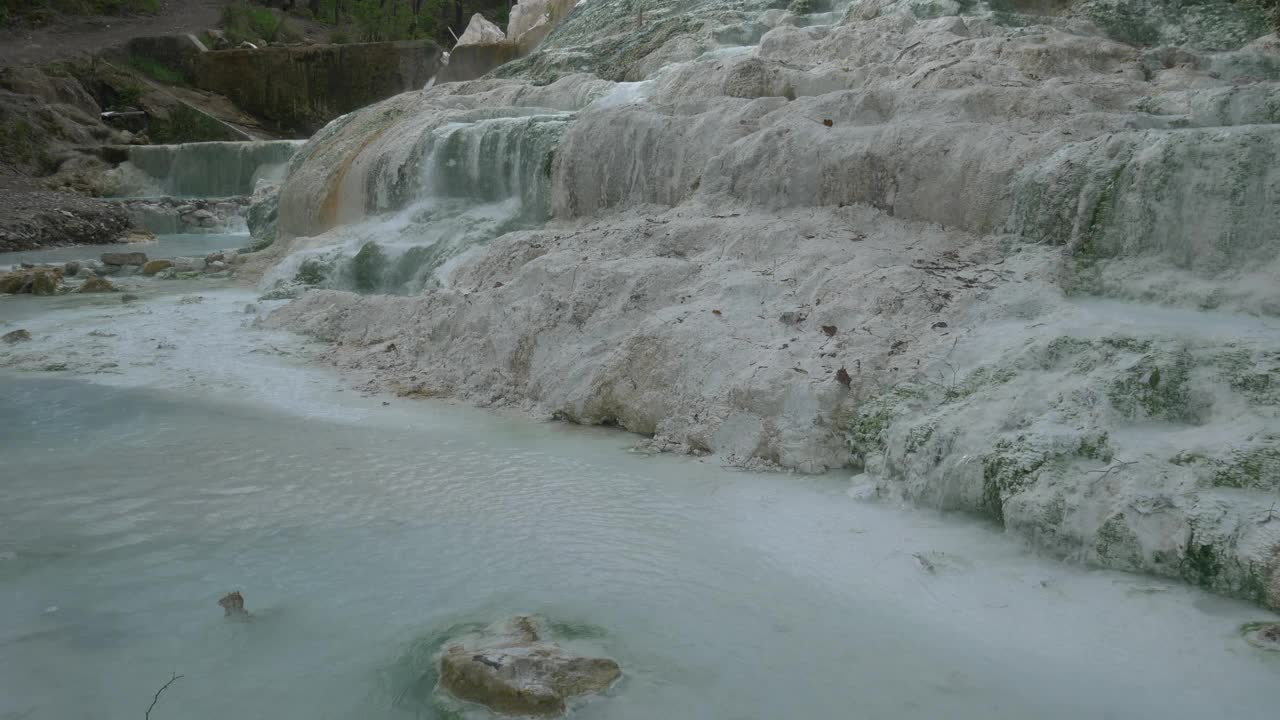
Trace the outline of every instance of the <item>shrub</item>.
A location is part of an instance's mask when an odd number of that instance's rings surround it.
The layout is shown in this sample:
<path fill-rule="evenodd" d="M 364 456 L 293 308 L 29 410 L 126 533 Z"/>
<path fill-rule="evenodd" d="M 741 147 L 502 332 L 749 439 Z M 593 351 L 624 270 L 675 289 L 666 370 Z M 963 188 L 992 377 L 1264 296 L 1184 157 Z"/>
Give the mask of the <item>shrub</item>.
<path fill-rule="evenodd" d="M 185 84 L 186 80 L 181 73 L 153 59 L 135 56 L 130 58 L 130 64 L 145 75 L 160 82 L 171 85 L 178 85 Z"/>

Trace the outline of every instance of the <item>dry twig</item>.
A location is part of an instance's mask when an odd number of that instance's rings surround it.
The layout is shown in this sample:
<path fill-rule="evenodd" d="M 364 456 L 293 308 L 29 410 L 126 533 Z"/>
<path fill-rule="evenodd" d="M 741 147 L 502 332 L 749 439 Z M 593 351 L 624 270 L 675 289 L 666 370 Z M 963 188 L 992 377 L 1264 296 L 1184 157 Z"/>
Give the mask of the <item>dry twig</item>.
<path fill-rule="evenodd" d="M 144 716 L 145 720 L 149 720 L 150 713 L 157 703 L 160 696 L 164 691 L 178 679 L 185 677 L 182 675 L 174 673 L 170 680 L 167 682 L 156 692 L 152 702 L 148 708 Z"/>

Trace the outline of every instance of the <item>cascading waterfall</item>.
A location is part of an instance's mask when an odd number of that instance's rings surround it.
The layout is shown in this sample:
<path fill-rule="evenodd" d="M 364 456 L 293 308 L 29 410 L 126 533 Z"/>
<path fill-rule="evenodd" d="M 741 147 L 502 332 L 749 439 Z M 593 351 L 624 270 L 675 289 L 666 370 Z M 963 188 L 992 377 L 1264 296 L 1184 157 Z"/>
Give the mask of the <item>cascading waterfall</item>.
<path fill-rule="evenodd" d="M 116 195 L 135 197 L 196 197 L 203 198 L 251 195 L 259 180 L 279 184 L 287 172 L 289 162 L 305 141 L 281 140 L 277 141 L 190 143 L 186 144 L 139 146 L 129 148 L 128 160 L 115 170 Z"/>
<path fill-rule="evenodd" d="M 368 180 L 344 189 L 346 204 L 382 212 L 325 233 L 300 247 L 268 277 L 272 282 L 295 282 L 367 292 L 412 293 L 436 281 L 442 268 L 468 250 L 511 230 L 538 224 L 549 218 L 551 177 L 555 148 L 572 115 L 566 112 L 526 110 L 517 116 L 488 110 L 478 118 L 472 115 L 424 131 L 400 163 L 380 163 L 369 171 Z"/>

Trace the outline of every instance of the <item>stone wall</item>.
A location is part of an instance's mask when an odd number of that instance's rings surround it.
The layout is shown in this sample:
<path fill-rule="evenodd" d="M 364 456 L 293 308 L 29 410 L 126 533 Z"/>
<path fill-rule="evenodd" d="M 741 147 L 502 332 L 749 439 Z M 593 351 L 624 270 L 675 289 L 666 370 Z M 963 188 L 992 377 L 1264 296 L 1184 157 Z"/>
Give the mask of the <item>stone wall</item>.
<path fill-rule="evenodd" d="M 195 84 L 199 88 L 225 95 L 242 109 L 259 117 L 280 132 L 297 136 L 308 136 L 336 117 L 405 91 L 422 88 L 440 70 L 442 51 L 433 41 L 419 41 L 307 46 L 269 47 L 255 50 L 239 49 L 201 53 L 195 60 Z"/>
<path fill-rule="evenodd" d="M 503 41 L 494 43 L 459 45 L 451 52 L 448 64 L 442 69 L 437 77 L 437 83 L 458 82 L 472 80 L 481 77 L 493 69 L 524 55 L 517 43 Z"/>

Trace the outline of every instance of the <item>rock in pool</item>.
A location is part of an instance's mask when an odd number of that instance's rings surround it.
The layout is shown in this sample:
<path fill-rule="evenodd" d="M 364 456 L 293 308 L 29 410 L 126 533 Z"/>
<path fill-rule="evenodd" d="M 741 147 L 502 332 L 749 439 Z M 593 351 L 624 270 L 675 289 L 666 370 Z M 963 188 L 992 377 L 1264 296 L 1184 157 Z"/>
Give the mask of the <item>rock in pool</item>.
<path fill-rule="evenodd" d="M 62 268 L 25 268 L 6 273 L 0 274 L 0 293 L 13 294 L 55 295 L 62 281 Z"/>
<path fill-rule="evenodd" d="M 1280 623 L 1256 623 L 1245 626 L 1245 637 L 1250 644 L 1261 649 L 1280 652 Z"/>
<path fill-rule="evenodd" d="M 118 289 L 108 279 L 97 277 L 92 277 L 87 279 L 82 283 L 77 291 L 79 293 L 97 293 L 114 292 Z"/>
<path fill-rule="evenodd" d="M 154 275 L 173 266 L 172 261 L 165 259 L 158 259 L 145 262 L 142 267 L 142 273 L 146 275 Z"/>
<path fill-rule="evenodd" d="M 141 266 L 146 264 L 148 260 L 146 254 L 141 252 L 128 252 L 126 253 L 105 253 L 101 255 L 100 260 L 104 265 L 113 266 L 123 266 L 134 265 Z"/>
<path fill-rule="evenodd" d="M 31 333 L 25 329 L 18 329 L 9 332 L 0 337 L 3 342 L 10 344 L 14 344 L 20 342 L 30 341 L 32 338 Z"/>
<path fill-rule="evenodd" d="M 537 619 L 526 616 L 518 616 L 505 623 L 498 623 L 477 634 L 459 639 L 446 645 L 440 659 L 440 688 L 457 698 L 480 704 L 502 714 L 546 717 L 564 714 L 570 699 L 604 691 L 622 675 L 619 665 L 611 659 L 577 656 L 565 652 L 556 643 L 541 640 Z"/>

